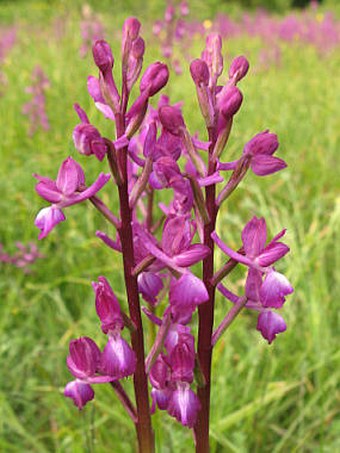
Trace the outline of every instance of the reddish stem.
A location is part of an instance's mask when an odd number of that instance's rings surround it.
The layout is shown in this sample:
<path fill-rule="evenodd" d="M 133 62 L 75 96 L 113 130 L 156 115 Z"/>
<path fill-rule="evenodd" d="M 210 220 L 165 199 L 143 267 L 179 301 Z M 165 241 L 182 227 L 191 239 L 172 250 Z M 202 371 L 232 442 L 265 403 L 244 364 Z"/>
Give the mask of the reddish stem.
<path fill-rule="evenodd" d="M 131 334 L 131 343 L 137 359 L 136 370 L 134 376 L 134 386 L 138 419 L 136 425 L 139 450 L 140 453 L 150 453 L 154 452 L 154 438 L 151 423 L 147 378 L 145 370 L 144 338 L 138 289 L 137 278 L 133 273 L 135 265 L 133 243 L 132 218 L 132 213 L 129 204 L 128 186 L 127 165 L 127 148 L 119 150 L 118 161 L 119 168 L 123 177 L 123 181 L 118 187 L 120 206 L 121 228 L 119 228 L 119 235 L 121 240 L 124 272 L 125 283 L 129 308 L 130 317 L 136 328 Z M 125 128 L 123 115 L 116 115 L 117 134 L 118 138 L 123 135 Z"/>
<path fill-rule="evenodd" d="M 205 379 L 205 383 L 202 387 L 198 387 L 197 393 L 201 406 L 195 427 L 196 449 L 197 453 L 209 453 L 209 429 L 210 407 L 210 390 L 212 349 L 211 340 L 213 328 L 214 315 L 215 287 L 210 283 L 214 273 L 214 243 L 210 235 L 215 229 L 217 210 L 215 201 L 216 193 L 216 189 L 215 185 L 206 187 L 206 208 L 211 221 L 204 226 L 204 244 L 210 248 L 211 252 L 203 261 L 203 281 L 205 284 L 209 295 L 209 299 L 206 303 L 199 305 L 199 321 L 198 344 L 198 359 Z M 216 139 L 214 128 L 209 128 L 209 139 L 211 143 L 209 150 L 209 160 L 208 175 L 212 174 L 215 170 L 215 163 L 213 162 L 212 155 Z"/>

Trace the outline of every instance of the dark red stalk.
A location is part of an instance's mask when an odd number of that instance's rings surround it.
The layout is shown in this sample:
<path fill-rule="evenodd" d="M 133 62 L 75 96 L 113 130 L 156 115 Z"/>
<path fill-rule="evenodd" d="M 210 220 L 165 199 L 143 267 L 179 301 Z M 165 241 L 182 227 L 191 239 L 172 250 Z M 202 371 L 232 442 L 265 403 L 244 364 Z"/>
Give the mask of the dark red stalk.
<path fill-rule="evenodd" d="M 140 453 L 150 453 L 154 452 L 154 438 L 151 425 L 150 409 L 147 378 L 145 370 L 144 338 L 138 289 L 137 278 L 133 273 L 135 265 L 133 244 L 132 217 L 132 213 L 129 204 L 127 166 L 127 148 L 120 150 L 118 154 L 118 163 L 123 177 L 123 181 L 118 187 L 120 206 L 121 227 L 118 231 L 121 240 L 124 272 L 125 283 L 129 308 L 130 317 L 137 329 L 131 332 L 131 344 L 137 358 L 136 370 L 134 376 L 134 386 L 138 419 L 136 425 L 139 450 Z M 125 131 L 123 115 L 117 115 L 116 120 L 118 139 Z"/>
<path fill-rule="evenodd" d="M 210 401 L 211 368 L 212 350 L 211 340 L 213 328 L 214 315 L 215 287 L 210 283 L 214 274 L 214 243 L 211 238 L 211 234 L 215 229 L 217 210 L 215 201 L 216 193 L 216 185 L 206 186 L 206 208 L 211 221 L 204 226 L 204 244 L 210 248 L 211 252 L 208 257 L 203 260 L 203 282 L 205 283 L 209 296 L 209 300 L 205 303 L 199 306 L 198 357 L 199 363 L 204 376 L 205 383 L 202 387 L 198 387 L 197 393 L 201 405 L 196 424 L 194 428 L 196 441 L 196 453 L 209 453 L 209 435 Z M 209 128 L 209 139 L 211 142 L 209 149 L 209 158 L 208 175 L 212 174 L 215 170 L 215 163 L 213 162 L 212 155 L 216 139 L 214 128 Z"/>

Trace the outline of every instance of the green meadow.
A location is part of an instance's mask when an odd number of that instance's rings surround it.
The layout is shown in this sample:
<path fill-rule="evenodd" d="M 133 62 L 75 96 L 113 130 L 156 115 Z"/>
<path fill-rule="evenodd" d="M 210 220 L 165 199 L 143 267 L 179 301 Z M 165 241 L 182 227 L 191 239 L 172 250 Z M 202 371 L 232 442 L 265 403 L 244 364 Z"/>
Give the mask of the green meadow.
<path fill-rule="evenodd" d="M 235 118 L 232 134 L 222 160 L 235 160 L 242 151 L 244 144 L 257 133 L 268 128 L 279 135 L 280 147 L 276 154 L 289 164 L 285 171 L 261 179 L 250 173 L 224 206 L 218 221 L 218 232 L 230 247 L 240 247 L 242 226 L 254 215 L 266 217 L 270 238 L 283 228 L 287 228 L 286 241 L 291 251 L 276 268 L 288 277 L 295 289 L 280 312 L 289 327 L 270 347 L 256 330 L 256 314 L 243 311 L 217 345 L 214 351 L 211 420 L 211 452 L 259 453 L 314 452 L 333 453 L 340 451 L 339 390 L 340 366 L 339 339 L 339 230 L 340 224 L 339 163 L 340 49 L 336 49 L 329 55 L 321 55 L 312 47 L 297 43 L 282 45 L 281 64 L 264 67 L 259 64 L 261 41 L 244 36 L 223 42 L 223 52 L 227 65 L 235 55 L 244 54 L 250 59 L 251 69 L 240 85 L 244 98 L 243 106 Z M 44 257 L 33 264 L 28 274 L 13 266 L 0 263 L 0 452 L 71 452 L 135 452 L 135 432 L 132 424 L 109 385 L 96 386 L 96 398 L 80 412 L 63 394 L 63 387 L 72 378 L 65 364 L 70 339 L 85 335 L 93 337 L 102 348 L 106 342 L 95 313 L 91 282 L 103 274 L 109 279 L 122 305 L 126 309 L 121 258 L 102 244 L 93 234 L 99 229 L 114 234 L 92 205 L 80 204 L 66 209 L 67 220 L 37 245 Z M 107 136 L 113 133 L 113 126 L 97 110 L 87 92 L 86 79 L 89 74 L 98 75 L 90 53 L 84 59 L 79 56 L 80 41 L 80 2 L 0 2 L 0 25 L 17 22 L 17 41 L 0 67 L 7 80 L 0 101 L 0 213 L 0 241 L 7 252 L 15 253 L 15 242 L 37 242 L 38 231 L 34 224 L 35 215 L 46 203 L 35 194 L 33 172 L 55 179 L 61 161 L 70 155 L 83 165 L 88 183 L 92 183 L 100 171 L 108 171 L 105 164 L 78 154 L 73 145 L 72 130 L 79 121 L 72 107 L 76 101 L 84 108 L 93 124 Z M 162 13 L 163 5 L 153 4 L 145 10 L 140 5 L 104 2 L 98 13 L 103 22 L 117 62 L 117 77 L 119 81 L 120 30 L 125 16 L 132 13 L 141 17 L 146 44 L 145 65 L 162 57 L 151 31 L 152 22 Z M 31 72 L 38 63 L 51 81 L 46 97 L 50 131 L 38 130 L 31 138 L 28 134 L 28 118 L 21 113 L 23 104 L 31 98 L 24 90 L 31 82 Z M 171 74 L 169 85 L 164 91 L 173 103 L 184 100 L 183 112 L 191 133 L 198 131 L 203 140 L 205 131 L 186 59 L 180 55 L 183 75 Z M 192 433 L 159 410 L 153 417 L 158 453 L 193 453 Z M 239 268 L 228 279 L 231 289 L 241 292 L 244 282 L 244 269 Z M 109 183 L 99 195 L 117 211 L 117 192 Z M 218 295 L 216 303 L 216 322 L 221 320 L 230 303 Z M 189 51 L 192 58 L 198 57 L 204 46 L 203 37 L 197 37 Z M 192 6 L 192 15 L 204 19 L 209 12 Z M 64 24 L 61 36 L 57 36 L 53 28 L 58 18 Z M 129 393 L 133 389 L 129 379 L 125 384 Z M 217 253 L 217 263 L 223 263 L 223 257 Z"/>

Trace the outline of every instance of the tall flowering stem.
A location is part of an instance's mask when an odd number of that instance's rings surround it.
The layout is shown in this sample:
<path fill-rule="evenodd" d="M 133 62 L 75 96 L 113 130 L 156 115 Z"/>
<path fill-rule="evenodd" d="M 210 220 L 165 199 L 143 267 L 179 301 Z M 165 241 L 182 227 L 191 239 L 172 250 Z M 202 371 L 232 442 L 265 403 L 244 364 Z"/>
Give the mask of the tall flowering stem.
<path fill-rule="evenodd" d="M 198 388 L 197 394 L 201 404 L 201 409 L 198 415 L 197 422 L 195 426 L 195 434 L 196 438 L 197 452 L 205 452 L 209 451 L 209 430 L 210 408 L 210 397 L 212 346 L 211 341 L 214 317 L 215 293 L 215 288 L 211 282 L 214 272 L 214 243 L 211 237 L 212 232 L 215 231 L 217 210 L 215 202 L 216 192 L 216 185 L 214 184 L 206 187 L 206 197 L 205 204 L 211 221 L 204 226 L 204 244 L 212 251 L 203 261 L 203 281 L 207 289 L 209 296 L 207 303 L 203 304 L 198 308 L 199 318 L 198 349 L 198 358 L 204 377 L 204 385 Z M 213 151 L 216 143 L 216 136 L 214 128 L 210 127 L 208 131 L 211 144 L 209 147 L 208 175 L 214 174 L 216 165 L 212 158 Z"/>
<path fill-rule="evenodd" d="M 118 187 L 120 206 L 121 225 L 119 229 L 119 235 L 121 243 L 124 269 L 124 276 L 130 315 L 131 319 L 135 326 L 135 330 L 131 334 L 131 343 L 137 359 L 136 370 L 134 374 L 134 385 L 138 418 L 136 424 L 138 443 L 140 451 L 145 453 L 154 451 L 154 445 L 153 434 L 151 426 L 150 404 L 149 403 L 147 378 L 144 365 L 145 361 L 143 326 L 142 322 L 137 280 L 137 276 L 132 273 L 135 266 L 135 262 L 133 246 L 132 217 L 132 211 L 129 204 L 127 164 L 127 146 L 120 151 L 120 168 L 123 179 L 121 183 Z M 123 135 L 125 127 L 122 115 L 117 122 L 117 136 Z"/>
<path fill-rule="evenodd" d="M 66 385 L 64 393 L 80 410 L 96 396 L 93 387 L 98 384 L 110 384 L 136 428 L 139 453 L 154 453 L 154 437 L 150 416 L 157 410 L 164 410 L 184 426 L 194 430 L 197 453 L 209 453 L 209 436 L 212 348 L 244 307 L 259 312 L 256 328 L 270 344 L 286 327 L 283 318 L 274 311 L 282 307 L 286 297 L 293 289 L 287 279 L 274 268 L 273 264 L 288 252 L 288 247 L 278 240 L 286 233 L 281 231 L 267 245 L 267 228 L 264 218 L 253 217 L 244 227 L 241 236 L 242 244 L 236 252 L 223 242 L 216 231 L 216 221 L 219 210 L 241 182 L 250 168 L 258 176 L 273 174 L 287 166 L 283 160 L 273 156 L 278 146 L 277 136 L 267 131 L 256 134 L 246 145 L 239 159 L 224 163 L 220 159 L 228 141 L 234 118 L 242 103 L 242 94 L 236 85 L 248 72 L 248 63 L 245 57 L 237 57 L 230 66 L 228 82 L 222 87 L 217 84 L 223 69 L 220 35 L 209 34 L 201 59 L 192 61 L 190 68 L 208 137 L 207 143 L 190 134 L 183 117 L 180 104 L 170 105 L 168 97 L 160 96 L 157 109 L 149 106 L 149 100 L 165 86 L 170 75 L 166 64 L 155 62 L 144 71 L 139 83 L 139 94 L 130 106 L 130 94 L 141 73 L 145 45 L 139 34 L 141 24 L 133 17 L 124 22 L 122 45 L 122 87 L 118 89 L 113 76 L 114 59 L 109 44 L 101 39 L 93 44 L 94 61 L 99 70 L 99 77 L 89 76 L 88 90 L 98 110 L 116 126 L 114 140 L 102 136 L 79 105 L 74 106 L 80 120 L 73 133 L 74 146 L 83 156 L 94 156 L 104 164 L 106 158 L 111 174 L 101 173 L 91 185 L 87 185 L 82 167 L 71 156 L 62 162 L 55 180 L 35 173 L 37 193 L 51 204 L 38 213 L 34 224 L 40 229 L 39 239 L 43 239 L 60 223 L 66 220 L 65 209 L 88 200 L 108 222 L 115 234 L 114 238 L 99 230 L 95 235 L 113 251 L 122 255 L 124 277 L 129 315 L 124 312 L 106 277 L 100 276 L 92 284 L 95 295 L 95 308 L 107 341 L 102 352 L 90 337 L 81 337 L 70 342 L 66 366 L 75 379 Z M 223 280 L 240 264 L 248 269 L 243 295 L 233 294 Z M 120 209 L 117 216 L 97 194 L 111 179 L 118 191 Z M 233 304 L 218 327 L 214 326 L 215 289 Z M 174 196 L 169 205 L 159 204 L 161 212 L 157 212 L 155 192 L 170 188 Z M 215 271 L 214 258 L 215 245 L 229 257 L 221 269 Z M 133 375 L 134 397 L 132 401 L 124 387 L 124 380 Z M 196 342 L 190 324 L 197 309 L 199 316 L 198 338 Z M 203 264 L 202 278 L 195 275 L 190 268 L 202 260 Z M 218 194 L 217 184 L 224 182 L 221 171 L 232 171 Z M 148 323 L 149 345 L 144 344 L 144 334 Z M 187 162 L 182 167 L 177 162 L 181 159 Z M 124 337 L 128 330 L 131 344 Z M 161 236 L 155 233 L 162 228 Z"/>

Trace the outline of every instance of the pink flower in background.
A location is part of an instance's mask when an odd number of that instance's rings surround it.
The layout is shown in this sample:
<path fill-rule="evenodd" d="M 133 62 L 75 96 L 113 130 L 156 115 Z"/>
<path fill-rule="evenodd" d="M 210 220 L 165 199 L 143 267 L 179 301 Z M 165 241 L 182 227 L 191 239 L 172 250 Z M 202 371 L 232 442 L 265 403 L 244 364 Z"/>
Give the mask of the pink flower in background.
<path fill-rule="evenodd" d="M 50 126 L 46 109 L 46 92 L 50 85 L 49 80 L 40 66 L 38 64 L 34 69 L 31 77 L 32 81 L 32 85 L 26 88 L 27 93 L 31 94 L 32 99 L 24 105 L 22 110 L 23 114 L 27 116 L 29 120 L 29 135 L 32 136 L 40 127 L 45 130 L 49 130 Z"/>

